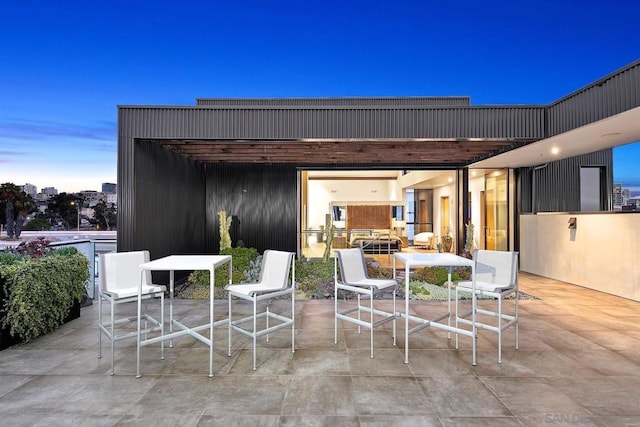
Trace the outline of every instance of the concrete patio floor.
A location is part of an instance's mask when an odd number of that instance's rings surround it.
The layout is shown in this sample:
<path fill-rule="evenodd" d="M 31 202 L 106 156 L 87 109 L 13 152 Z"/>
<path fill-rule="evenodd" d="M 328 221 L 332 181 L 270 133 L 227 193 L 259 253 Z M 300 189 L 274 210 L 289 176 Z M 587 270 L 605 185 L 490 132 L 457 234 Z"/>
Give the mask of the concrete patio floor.
<path fill-rule="evenodd" d="M 333 344 L 333 300 L 296 301 L 296 353 L 291 354 L 289 328 L 273 334 L 269 343 L 258 342 L 258 371 L 251 370 L 251 348 L 249 339 L 234 333 L 233 355 L 226 356 L 227 328 L 215 330 L 214 378 L 208 378 L 208 350 L 199 342 L 187 337 L 179 338 L 161 361 L 157 345 L 142 348 L 142 378 L 135 379 L 135 340 L 121 341 L 116 348 L 116 375 L 109 376 L 110 358 L 107 343 L 102 360 L 97 358 L 97 304 L 82 309 L 81 317 L 61 327 L 55 333 L 0 352 L 0 426 L 124 426 L 128 425 L 181 426 L 533 426 L 554 425 L 640 426 L 640 303 L 521 272 L 521 290 L 540 299 L 520 301 L 520 349 L 515 351 L 513 329 L 505 334 L 502 365 L 497 364 L 496 334 L 480 330 L 478 342 L 478 366 L 471 366 L 470 338 L 461 336 L 458 351 L 445 332 L 429 328 L 410 336 L 409 364 L 404 364 L 404 321 L 399 323 L 397 348 L 392 344 L 390 323 L 375 332 L 375 359 L 369 359 L 369 333 L 356 334 L 355 325 L 339 322 L 338 344 Z M 189 324 L 205 323 L 208 306 L 205 301 L 176 300 L 176 316 Z M 412 302 L 411 311 L 430 317 L 446 308 L 443 303 Z M 227 317 L 226 301 L 217 301 L 216 318 Z M 249 305 L 241 301 L 234 306 L 245 312 Z M 135 303 L 123 310 L 134 313 Z"/>

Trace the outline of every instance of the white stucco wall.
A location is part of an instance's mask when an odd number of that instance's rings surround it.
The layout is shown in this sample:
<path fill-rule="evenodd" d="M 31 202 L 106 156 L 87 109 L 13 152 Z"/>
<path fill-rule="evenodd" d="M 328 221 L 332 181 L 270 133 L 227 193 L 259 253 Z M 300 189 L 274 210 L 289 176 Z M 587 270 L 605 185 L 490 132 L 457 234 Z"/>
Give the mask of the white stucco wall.
<path fill-rule="evenodd" d="M 640 214 L 631 213 L 627 214 L 618 213 L 582 214 L 541 214 L 520 216 L 520 267 L 522 271 L 567 282 L 634 300 L 640 301 Z M 574 231 L 567 228 L 570 217 L 577 217 L 577 227 Z"/>

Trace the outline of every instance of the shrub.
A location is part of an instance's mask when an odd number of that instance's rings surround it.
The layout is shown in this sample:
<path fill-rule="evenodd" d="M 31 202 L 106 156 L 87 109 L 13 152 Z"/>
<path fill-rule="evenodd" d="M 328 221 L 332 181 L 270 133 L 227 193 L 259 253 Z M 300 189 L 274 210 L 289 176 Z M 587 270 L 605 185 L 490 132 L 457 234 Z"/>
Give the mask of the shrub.
<path fill-rule="evenodd" d="M 28 258 L 27 256 L 10 250 L 6 250 L 1 252 L 0 253 L 0 267 L 8 265 L 13 264 L 18 261 Z"/>
<path fill-rule="evenodd" d="M 259 255 L 256 248 L 236 247 L 234 248 L 227 248 L 220 251 L 220 255 L 232 255 L 232 283 L 241 283 L 245 281 L 249 278 L 256 278 L 256 267 L 259 275 L 260 263 L 256 265 Z M 206 289 L 207 293 L 204 297 L 208 298 L 208 293 L 210 281 L 209 272 L 205 270 L 195 271 L 189 275 L 187 282 L 193 287 Z M 215 270 L 215 284 L 218 289 L 229 284 L 228 268 L 226 265 Z M 198 293 L 202 294 L 204 290 Z"/>
<path fill-rule="evenodd" d="M 63 247 L 55 249 L 51 250 L 51 255 L 62 256 L 68 256 L 73 255 L 79 253 L 78 249 L 75 247 Z"/>
<path fill-rule="evenodd" d="M 409 284 L 410 292 L 414 295 L 421 297 L 425 297 L 431 295 L 430 291 L 423 286 L 423 282 L 421 282 L 411 281 Z"/>
<path fill-rule="evenodd" d="M 33 258 L 23 257 L 15 257 L 13 262 L 0 265 L 0 278 L 4 283 L 4 289 L 6 296 L 5 306 L 0 326 L 9 328 L 11 335 L 18 336 L 27 341 L 56 329 L 68 315 L 73 301 L 80 301 L 85 283 L 89 278 L 87 257 L 75 251 L 62 251 Z M 10 256 L 2 255 L 3 262 L 8 260 Z"/>
<path fill-rule="evenodd" d="M 367 263 L 367 272 L 370 278 L 380 278 L 389 279 L 393 278 L 393 270 L 390 268 L 385 268 L 378 266 L 380 265 L 375 265 L 371 263 Z"/>
<path fill-rule="evenodd" d="M 28 231 L 35 231 L 48 230 L 52 227 L 51 226 L 50 222 L 46 219 L 42 218 L 35 218 L 24 224 L 23 230 Z"/>
<path fill-rule="evenodd" d="M 327 263 L 320 260 L 301 260 L 296 263 L 296 280 L 299 284 L 299 289 L 312 298 L 325 298 L 334 296 L 334 260 L 332 257 Z M 371 263 L 367 263 L 367 271 L 370 278 L 393 278 L 393 273 L 392 269 L 380 267 Z M 340 291 L 338 298 L 344 298 L 343 291 Z"/>
<path fill-rule="evenodd" d="M 448 269 L 445 267 L 424 267 L 417 270 L 411 274 L 411 281 L 418 281 L 440 286 L 445 286 L 448 279 Z M 451 275 L 451 281 L 470 280 L 470 269 L 466 268 L 453 268 Z"/>
<path fill-rule="evenodd" d="M 324 298 L 327 293 L 333 295 L 334 271 L 334 261 L 324 262 L 321 260 L 311 260 L 303 259 L 296 262 L 296 280 L 299 284 L 299 289 L 308 295 L 313 298 Z"/>

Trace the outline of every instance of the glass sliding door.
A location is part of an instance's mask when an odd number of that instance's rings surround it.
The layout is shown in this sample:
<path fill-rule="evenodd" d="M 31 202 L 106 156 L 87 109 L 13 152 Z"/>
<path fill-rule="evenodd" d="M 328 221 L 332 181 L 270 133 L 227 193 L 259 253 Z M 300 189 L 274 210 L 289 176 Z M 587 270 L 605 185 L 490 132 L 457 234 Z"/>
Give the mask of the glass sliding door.
<path fill-rule="evenodd" d="M 484 225 L 483 223 L 485 247 L 489 250 L 508 250 L 508 177 L 507 170 L 498 170 L 485 175 L 484 205 Z"/>

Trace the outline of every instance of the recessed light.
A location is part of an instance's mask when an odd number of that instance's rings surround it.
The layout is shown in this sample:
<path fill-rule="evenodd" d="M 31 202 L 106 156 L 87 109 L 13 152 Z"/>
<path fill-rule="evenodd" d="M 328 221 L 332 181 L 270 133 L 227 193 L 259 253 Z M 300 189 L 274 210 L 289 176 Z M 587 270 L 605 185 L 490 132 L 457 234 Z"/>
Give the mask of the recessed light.
<path fill-rule="evenodd" d="M 554 146 L 555 147 L 552 147 L 550 151 L 552 153 L 550 154 L 556 155 L 560 153 L 560 149 L 558 147 Z"/>

